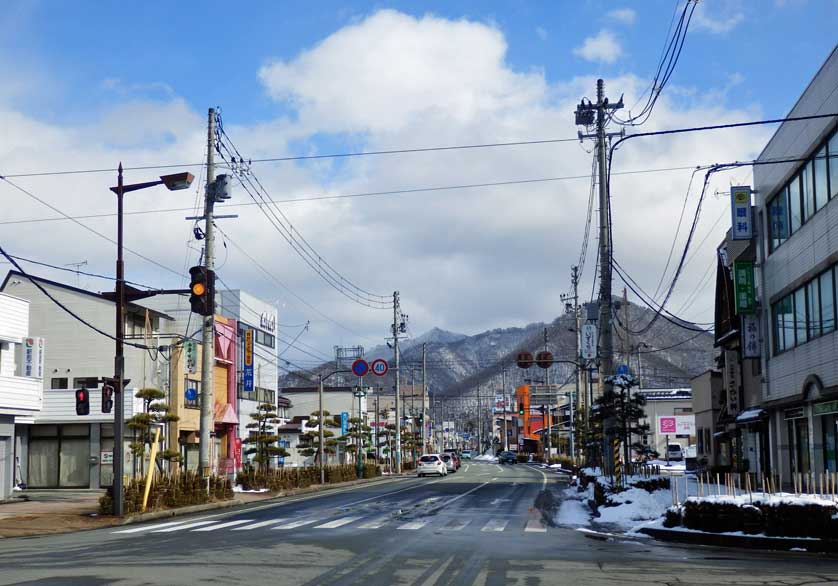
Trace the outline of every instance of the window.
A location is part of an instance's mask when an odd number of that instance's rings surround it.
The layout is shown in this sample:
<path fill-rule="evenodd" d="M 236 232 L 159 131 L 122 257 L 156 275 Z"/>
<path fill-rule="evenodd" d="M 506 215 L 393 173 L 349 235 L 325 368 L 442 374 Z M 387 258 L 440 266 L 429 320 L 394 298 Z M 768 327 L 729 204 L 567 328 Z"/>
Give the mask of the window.
<path fill-rule="evenodd" d="M 50 386 L 51 389 L 68 389 L 68 377 L 61 377 L 59 378 L 52 378 Z"/>
<path fill-rule="evenodd" d="M 793 233 L 800 229 L 803 222 L 803 218 L 801 205 L 799 179 L 799 175 L 795 175 L 788 187 L 789 199 L 789 205 L 791 221 L 791 233 Z"/>
<path fill-rule="evenodd" d="M 812 173 L 812 162 L 810 159 L 803 167 L 800 174 L 801 180 L 801 191 L 804 208 L 804 221 L 808 221 L 814 214 L 815 210 L 815 202 Z"/>
<path fill-rule="evenodd" d="M 793 304 L 791 295 L 788 295 L 773 305 L 774 339 L 774 351 L 778 354 L 794 346 L 794 325 L 792 308 Z"/>
<path fill-rule="evenodd" d="M 801 344 L 807 341 L 806 310 L 806 293 L 804 288 L 800 288 L 794 292 L 794 308 L 795 330 L 795 345 Z"/>
<path fill-rule="evenodd" d="M 274 348 L 275 344 L 275 337 L 272 335 L 267 333 L 260 330 L 255 330 L 256 336 L 255 335 L 256 342 L 267 347 Z"/>
<path fill-rule="evenodd" d="M 823 333 L 832 332 L 835 328 L 835 303 L 834 292 L 835 292 L 833 276 L 835 271 L 832 268 L 819 276 L 820 285 L 821 316 Z"/>
<path fill-rule="evenodd" d="M 788 237 L 789 218 L 788 217 L 788 191 L 785 187 L 769 204 L 769 222 L 770 244 L 770 251 L 772 252 L 780 245 L 785 242 Z"/>
<path fill-rule="evenodd" d="M 828 181 L 827 175 L 828 171 L 827 166 L 827 149 L 825 144 L 816 155 L 813 163 L 815 206 L 816 211 L 822 208 L 827 203 L 829 198 Z M 834 165 L 838 168 L 838 162 Z"/>
<path fill-rule="evenodd" d="M 830 197 L 838 196 L 838 132 L 835 132 L 830 139 L 828 145 L 828 156 L 831 158 L 828 160 L 830 193 Z"/>
<path fill-rule="evenodd" d="M 184 407 L 191 409 L 200 409 L 200 394 L 201 385 L 200 381 L 197 381 L 186 379 L 184 389 Z M 188 398 L 192 395 L 191 390 L 194 390 L 194 399 Z"/>
<path fill-rule="evenodd" d="M 808 318 L 807 325 L 807 335 L 808 339 L 812 339 L 821 335 L 820 302 L 819 287 L 819 283 L 818 279 L 814 279 L 805 286 L 806 291 L 807 311 Z"/>
<path fill-rule="evenodd" d="M 73 379 L 73 388 L 88 388 L 93 389 L 98 387 L 99 381 L 98 377 L 80 377 Z"/>

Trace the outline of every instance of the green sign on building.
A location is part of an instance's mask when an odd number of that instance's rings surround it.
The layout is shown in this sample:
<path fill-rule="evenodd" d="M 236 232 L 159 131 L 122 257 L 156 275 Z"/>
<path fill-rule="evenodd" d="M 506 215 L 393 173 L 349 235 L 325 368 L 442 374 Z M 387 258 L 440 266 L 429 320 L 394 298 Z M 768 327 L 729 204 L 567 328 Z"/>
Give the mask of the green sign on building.
<path fill-rule="evenodd" d="M 828 402 L 820 403 L 814 405 L 814 415 L 822 415 L 834 413 L 838 413 L 838 401 L 830 401 Z"/>
<path fill-rule="evenodd" d="M 754 272 L 754 261 L 734 261 L 734 280 L 735 310 L 737 314 L 754 314 L 756 310 L 755 281 Z"/>

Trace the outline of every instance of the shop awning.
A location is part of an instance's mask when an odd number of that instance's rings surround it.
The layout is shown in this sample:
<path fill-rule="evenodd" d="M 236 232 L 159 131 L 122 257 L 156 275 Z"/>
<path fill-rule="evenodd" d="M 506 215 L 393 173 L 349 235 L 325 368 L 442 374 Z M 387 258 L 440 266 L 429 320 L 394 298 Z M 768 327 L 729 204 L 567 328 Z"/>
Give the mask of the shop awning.
<path fill-rule="evenodd" d="M 724 439 L 729 437 L 729 435 L 730 435 L 728 431 L 718 431 L 713 434 L 714 439 L 715 438 Z"/>
<path fill-rule="evenodd" d="M 736 418 L 736 424 L 745 424 L 757 422 L 767 418 L 768 414 L 766 410 L 759 407 L 753 407 L 739 413 Z"/>
<path fill-rule="evenodd" d="M 231 424 L 235 425 L 239 423 L 239 421 L 234 409 L 230 404 L 221 405 L 216 402 L 214 412 L 214 420 L 216 424 Z"/>

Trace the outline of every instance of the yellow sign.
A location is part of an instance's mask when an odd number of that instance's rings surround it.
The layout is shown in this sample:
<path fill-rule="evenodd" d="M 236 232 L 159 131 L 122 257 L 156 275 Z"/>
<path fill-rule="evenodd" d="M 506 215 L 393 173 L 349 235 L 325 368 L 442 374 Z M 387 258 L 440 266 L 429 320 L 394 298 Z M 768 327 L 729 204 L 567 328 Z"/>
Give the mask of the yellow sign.
<path fill-rule="evenodd" d="M 739 189 L 734 191 L 734 199 L 735 203 L 742 204 L 746 204 L 750 203 L 750 189 Z"/>
<path fill-rule="evenodd" d="M 245 332 L 245 347 L 244 366 L 253 366 L 253 330 L 248 328 Z"/>

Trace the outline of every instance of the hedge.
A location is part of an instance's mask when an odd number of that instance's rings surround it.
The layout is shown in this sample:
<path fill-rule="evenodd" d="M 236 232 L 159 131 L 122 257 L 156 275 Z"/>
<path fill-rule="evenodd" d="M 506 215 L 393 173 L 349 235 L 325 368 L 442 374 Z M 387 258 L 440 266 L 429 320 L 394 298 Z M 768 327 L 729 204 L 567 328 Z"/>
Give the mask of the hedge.
<path fill-rule="evenodd" d="M 232 485 L 226 477 L 213 476 L 209 478 L 210 490 L 207 494 L 207 481 L 194 472 L 184 472 L 179 474 L 158 476 L 152 481 L 146 511 L 154 511 L 207 503 L 213 501 L 229 500 L 233 498 Z M 124 514 L 142 513 L 142 504 L 145 487 L 145 480 L 137 478 L 124 486 Z M 108 487 L 106 494 L 99 498 L 99 509 L 101 514 L 113 514 L 113 487 Z"/>
<path fill-rule="evenodd" d="M 320 479 L 319 467 L 289 467 L 272 469 L 266 472 L 258 471 L 252 468 L 246 468 L 237 474 L 236 481 L 245 490 L 254 490 L 266 488 L 272 491 L 280 491 L 299 488 L 305 488 L 319 483 Z M 326 483 L 336 483 L 358 479 L 356 465 L 342 465 L 326 466 L 324 470 Z M 381 469 L 378 465 L 371 463 L 364 463 L 363 478 L 373 478 L 381 475 Z"/>

